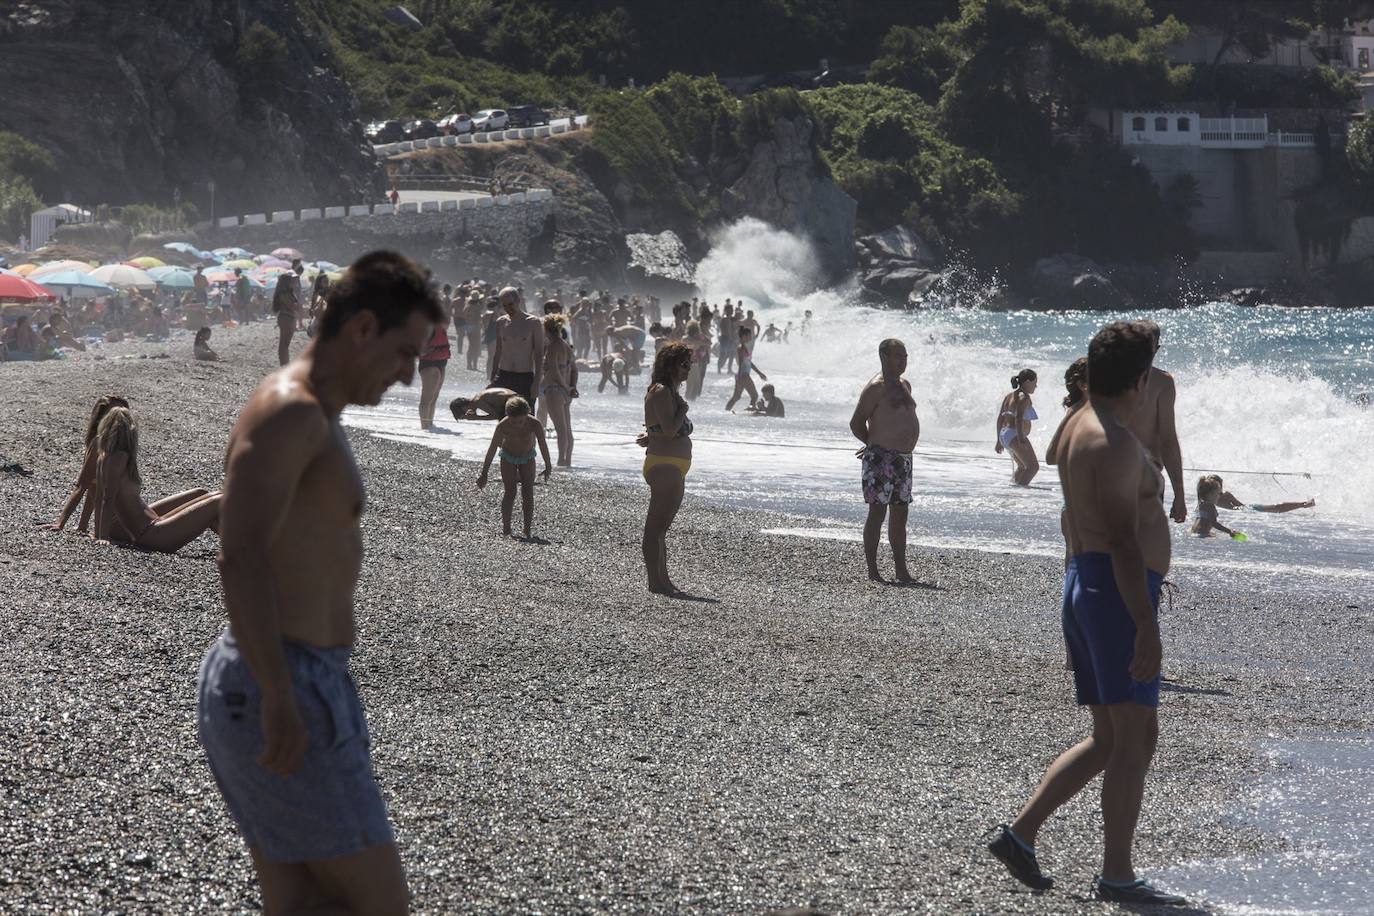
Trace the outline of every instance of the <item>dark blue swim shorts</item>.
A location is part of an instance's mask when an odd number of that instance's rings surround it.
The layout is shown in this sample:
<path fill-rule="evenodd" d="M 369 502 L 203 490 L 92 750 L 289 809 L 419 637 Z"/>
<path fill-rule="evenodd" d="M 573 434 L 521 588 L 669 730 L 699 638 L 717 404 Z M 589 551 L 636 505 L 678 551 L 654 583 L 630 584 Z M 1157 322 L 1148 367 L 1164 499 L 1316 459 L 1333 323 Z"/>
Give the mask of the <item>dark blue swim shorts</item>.
<path fill-rule="evenodd" d="M 271 863 L 316 861 L 355 854 L 373 845 L 393 842 L 393 835 L 371 765 L 369 735 L 356 688 L 347 668 L 349 648 L 325 649 L 287 641 L 284 646 L 297 704 L 308 734 L 308 749 L 301 765 L 286 777 L 271 774 L 256 761 L 263 749 L 260 691 L 228 629 L 205 654 L 200 670 L 198 688 L 198 735 L 230 814 L 246 842 Z"/>
<path fill-rule="evenodd" d="M 1085 553 L 1071 558 L 1066 569 L 1063 593 L 1062 622 L 1073 670 L 1078 705 L 1109 705 L 1129 701 L 1149 707 L 1158 707 L 1161 679 L 1158 674 L 1150 683 L 1132 680 L 1129 669 L 1134 653 L 1136 626 L 1118 590 L 1109 553 Z M 1151 603 L 1157 614 L 1163 577 L 1151 570 L 1146 570 Z"/>

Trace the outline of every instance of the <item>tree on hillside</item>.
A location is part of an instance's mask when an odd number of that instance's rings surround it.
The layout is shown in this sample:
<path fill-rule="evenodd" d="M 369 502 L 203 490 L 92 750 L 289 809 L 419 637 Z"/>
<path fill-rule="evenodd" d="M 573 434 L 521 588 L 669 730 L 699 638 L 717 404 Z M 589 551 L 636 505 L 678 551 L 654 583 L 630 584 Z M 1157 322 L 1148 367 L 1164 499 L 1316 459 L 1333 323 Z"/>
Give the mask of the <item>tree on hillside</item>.
<path fill-rule="evenodd" d="M 1339 25 L 1344 19 L 1355 16 L 1360 8 L 1369 4 L 1348 0 L 1206 0 L 1152 0 L 1152 6 L 1159 17 L 1172 15 L 1196 31 L 1210 32 L 1219 37 L 1220 43 L 1211 63 L 1213 67 L 1219 66 L 1232 49 L 1239 47 L 1256 59 L 1268 55 L 1276 41 L 1303 38 L 1317 25 Z"/>
<path fill-rule="evenodd" d="M 959 60 L 947 27 L 941 30 L 925 27 L 894 26 L 885 35 L 879 47 L 879 55 L 870 65 L 868 76 L 870 81 L 906 89 L 917 93 L 929 102 L 937 102 L 944 83 L 954 72 Z"/>

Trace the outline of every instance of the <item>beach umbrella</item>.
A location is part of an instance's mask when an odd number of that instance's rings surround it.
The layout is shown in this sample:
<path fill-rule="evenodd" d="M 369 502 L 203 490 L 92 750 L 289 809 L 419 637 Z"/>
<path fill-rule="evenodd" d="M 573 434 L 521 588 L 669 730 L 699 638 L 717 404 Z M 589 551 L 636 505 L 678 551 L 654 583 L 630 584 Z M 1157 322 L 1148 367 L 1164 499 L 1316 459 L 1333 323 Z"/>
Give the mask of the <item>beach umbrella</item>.
<path fill-rule="evenodd" d="M 202 250 L 195 253 L 202 261 L 218 263 L 224 259 L 220 256 L 215 254 L 212 251 Z"/>
<path fill-rule="evenodd" d="M 29 263 L 31 264 L 22 264 L 12 268 L 11 269 L 13 273 L 20 276 L 24 276 L 36 269 L 38 265 Z"/>
<path fill-rule="evenodd" d="M 291 262 L 276 258 L 271 258 L 267 260 L 260 262 L 258 268 L 279 268 L 284 270 L 292 268 Z"/>
<path fill-rule="evenodd" d="M 140 256 L 125 262 L 127 264 L 145 270 L 152 268 L 167 266 L 165 262 L 155 257 L 149 256 Z"/>
<path fill-rule="evenodd" d="M 163 245 L 164 249 L 176 251 L 188 254 L 199 254 L 203 253 L 192 244 L 187 242 L 170 242 Z"/>
<path fill-rule="evenodd" d="M 27 275 L 37 279 L 52 273 L 72 270 L 88 274 L 92 269 L 92 265 L 85 262 L 69 259 L 44 264 L 29 271 Z"/>
<path fill-rule="evenodd" d="M 96 298 L 114 293 L 113 288 L 85 272 L 70 270 L 46 274 L 41 278 L 40 285 L 69 298 Z"/>
<path fill-rule="evenodd" d="M 202 275 L 211 283 L 232 283 L 237 279 L 237 275 L 231 270 L 227 270 L 219 268 L 205 271 Z"/>
<path fill-rule="evenodd" d="M 335 272 L 343 270 L 341 266 L 333 262 L 325 260 L 312 261 L 312 266 L 320 270 L 327 272 Z"/>
<path fill-rule="evenodd" d="M 6 300 L 23 302 L 46 301 L 53 301 L 58 297 L 45 287 L 22 276 L 9 274 L 0 275 L 0 301 Z"/>
<path fill-rule="evenodd" d="M 273 250 L 271 253 L 273 257 L 283 259 L 289 262 L 296 259 L 302 259 L 303 257 L 300 251 L 296 249 L 287 247 L 282 247 Z"/>
<path fill-rule="evenodd" d="M 219 256 L 221 258 L 252 258 L 253 254 L 245 249 L 238 247 L 227 247 L 212 249 L 212 254 Z"/>
<path fill-rule="evenodd" d="M 151 268 L 148 273 L 160 287 L 175 289 L 194 289 L 194 273 L 186 268 L 169 266 Z"/>
<path fill-rule="evenodd" d="M 254 275 L 261 276 L 276 276 L 290 271 L 290 267 L 274 266 L 260 266 L 253 271 Z"/>
<path fill-rule="evenodd" d="M 220 267 L 231 270 L 237 268 L 248 270 L 253 270 L 258 266 L 253 260 L 249 259 L 240 258 L 238 259 L 228 260 L 221 263 Z"/>
<path fill-rule="evenodd" d="M 156 287 L 156 281 L 144 271 L 136 267 L 122 264 L 108 264 L 89 272 L 91 276 L 112 286 L 128 288 L 152 289 Z"/>

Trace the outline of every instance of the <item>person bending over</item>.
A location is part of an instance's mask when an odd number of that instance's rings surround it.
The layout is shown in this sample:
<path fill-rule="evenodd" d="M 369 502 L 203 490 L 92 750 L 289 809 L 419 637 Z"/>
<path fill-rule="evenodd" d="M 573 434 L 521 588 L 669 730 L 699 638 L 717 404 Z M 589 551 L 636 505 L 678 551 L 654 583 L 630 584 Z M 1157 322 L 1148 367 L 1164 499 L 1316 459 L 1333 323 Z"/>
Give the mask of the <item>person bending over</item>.
<path fill-rule="evenodd" d="M 625 355 L 622 351 L 617 350 L 608 353 L 601 359 L 600 366 L 602 375 L 598 388 L 599 393 L 603 392 L 608 383 L 612 383 L 620 394 L 627 394 L 629 385 L 628 378 L 628 368 Z"/>
<path fill-rule="evenodd" d="M 1207 475 L 1200 478 L 1197 484 L 1198 506 L 1198 516 L 1191 530 L 1193 534 L 1204 537 L 1210 536 L 1213 529 L 1220 531 L 1230 537 L 1235 537 L 1237 532 L 1221 524 L 1218 519 L 1218 508 L 1233 510 L 1249 509 L 1253 511 L 1269 513 L 1285 513 L 1308 508 L 1314 508 L 1316 504 L 1314 499 L 1298 502 L 1287 502 L 1275 504 L 1244 504 L 1225 489 L 1223 479 L 1217 475 Z"/>
<path fill-rule="evenodd" d="M 116 542 L 160 552 L 173 553 L 208 529 L 218 531 L 221 496 L 218 492 L 191 490 L 149 506 L 141 498 L 141 478 L 138 466 L 138 425 L 127 408 L 113 407 L 99 424 L 97 440 L 99 450 L 95 479 L 94 538 L 101 543 Z"/>
<path fill-rule="evenodd" d="M 543 477 L 547 481 L 551 474 L 551 462 L 543 427 L 530 413 L 530 404 L 521 396 L 511 396 L 505 404 L 505 418 L 497 424 L 476 485 L 480 490 L 486 486 L 491 463 L 499 451 L 501 473 L 504 490 L 501 509 L 503 533 L 508 536 L 512 534 L 512 515 L 517 486 L 521 492 L 524 536 L 528 540 L 531 536 L 534 507 L 535 459 L 541 454 L 544 464 Z"/>
<path fill-rule="evenodd" d="M 499 421 L 504 417 L 507 402 L 518 394 L 511 389 L 499 387 L 490 387 L 471 398 L 456 397 L 450 404 L 450 410 L 456 420 Z"/>

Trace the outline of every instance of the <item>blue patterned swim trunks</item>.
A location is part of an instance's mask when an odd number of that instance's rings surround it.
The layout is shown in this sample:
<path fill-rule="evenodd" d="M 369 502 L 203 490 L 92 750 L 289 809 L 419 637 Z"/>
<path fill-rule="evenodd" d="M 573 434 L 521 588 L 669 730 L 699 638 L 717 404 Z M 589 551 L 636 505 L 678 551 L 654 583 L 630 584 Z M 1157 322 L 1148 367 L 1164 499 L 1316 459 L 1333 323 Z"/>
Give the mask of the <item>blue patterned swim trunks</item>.
<path fill-rule="evenodd" d="M 230 813 L 245 841 L 271 863 L 316 861 L 355 854 L 371 846 L 393 842 L 394 837 L 370 761 L 370 740 L 361 704 L 347 665 L 350 648 L 325 649 L 292 642 L 283 643 L 297 704 L 308 734 L 308 748 L 300 767 L 285 777 L 268 772 L 256 760 L 262 752 L 261 693 L 228 628 L 205 654 L 198 678 L 198 731 L 209 765 Z"/>

